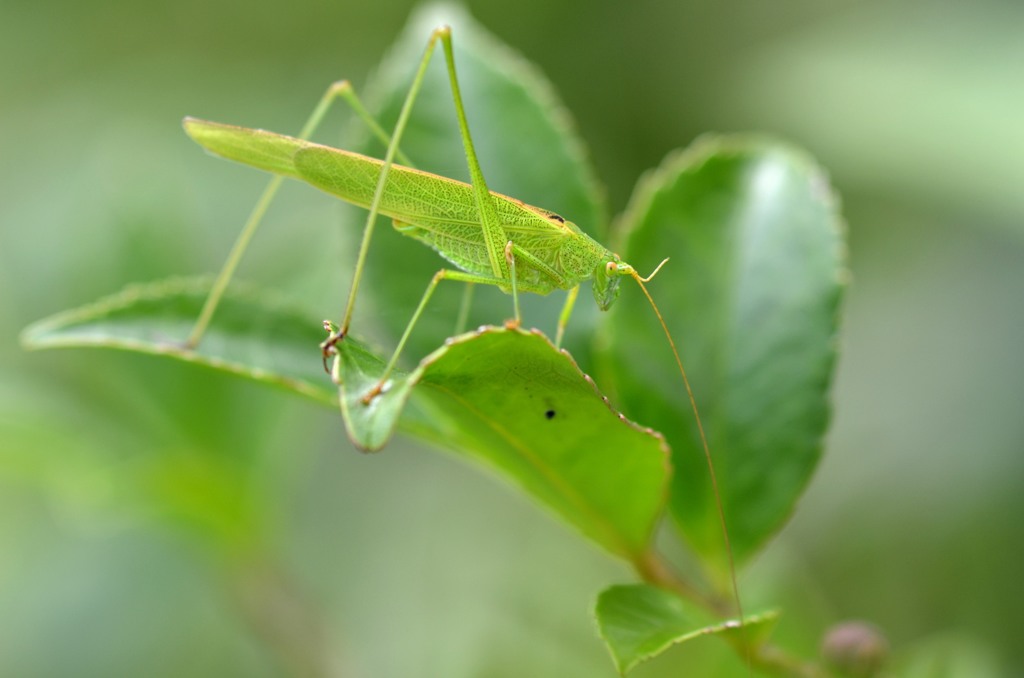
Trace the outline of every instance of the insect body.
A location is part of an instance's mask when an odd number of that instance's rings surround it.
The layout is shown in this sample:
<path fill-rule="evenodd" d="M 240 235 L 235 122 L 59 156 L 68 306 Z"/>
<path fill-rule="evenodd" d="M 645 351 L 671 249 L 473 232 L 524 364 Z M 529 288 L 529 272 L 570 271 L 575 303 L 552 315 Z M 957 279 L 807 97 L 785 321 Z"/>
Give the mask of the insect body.
<path fill-rule="evenodd" d="M 442 278 L 492 285 L 512 294 L 515 322 L 519 323 L 518 292 L 529 292 L 545 295 L 559 288 L 570 292 L 559 321 L 555 344 L 560 344 L 580 283 L 592 277 L 595 302 L 604 311 L 618 298 L 620 277 L 629 275 L 642 284 L 652 277 L 640 278 L 635 269 L 582 231 L 577 225 L 551 212 L 498 193 L 488 191 L 485 206 L 494 210 L 490 217 L 481 209 L 475 186 L 441 176 L 354 153 L 271 132 L 187 118 L 183 126 L 192 138 L 215 154 L 281 175 L 300 179 L 350 203 L 390 217 L 399 232 L 429 245 L 460 270 L 440 270 L 428 287 L 378 385 L 363 399 L 368 402 L 381 390 L 434 287 Z M 346 332 L 353 299 L 341 330 L 324 343 L 325 358 Z M 372 229 L 368 222 L 363 245 Z"/>
<path fill-rule="evenodd" d="M 515 289 L 545 295 L 557 289 L 569 290 L 592 277 L 595 301 L 602 310 L 607 310 L 618 296 L 620 276 L 633 274 L 633 268 L 581 230 L 577 225 L 551 212 L 498 193 L 489 192 L 500 225 L 499 252 L 511 241 L 516 273 Z M 493 248 L 481 237 L 483 223 L 470 184 L 400 165 L 390 165 L 377 210 L 392 220 L 397 231 L 427 244 L 461 270 L 482 278 L 475 281 L 493 284 L 511 294 L 511 279 L 493 274 L 495 269 L 505 272 Z M 375 187 L 385 163 L 381 160 L 269 132 L 187 118 L 183 125 L 193 139 L 215 154 L 273 172 L 297 178 L 355 205 L 369 209 L 373 203 Z M 276 153 L 254 157 L 249 151 L 256 144 L 273 147 Z"/>

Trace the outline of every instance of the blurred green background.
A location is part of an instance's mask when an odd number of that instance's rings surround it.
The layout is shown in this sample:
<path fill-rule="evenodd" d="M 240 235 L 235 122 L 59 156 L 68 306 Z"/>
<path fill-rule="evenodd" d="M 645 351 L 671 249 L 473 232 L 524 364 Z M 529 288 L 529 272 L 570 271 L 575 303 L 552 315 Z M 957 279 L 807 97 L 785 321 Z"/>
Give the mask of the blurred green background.
<path fill-rule="evenodd" d="M 336 413 L 260 386 L 152 358 L 112 352 L 21 352 L 16 333 L 33 319 L 110 294 L 132 281 L 215 271 L 264 179 L 205 157 L 179 130 L 185 113 L 283 131 L 296 130 L 329 81 L 345 76 L 359 84 L 404 24 L 412 2 L 247 3 L 3 0 L 0 14 L 0 676 L 280 676 L 332 670 L 343 676 L 612 676 L 587 611 L 597 590 L 631 575 L 511 491 L 496 491 L 494 480 L 439 454 L 405 443 L 370 458 L 352 451 Z M 1019 185 L 1024 177 L 1024 6 L 1010 0 L 966 3 L 830 0 L 635 2 L 524 0 L 517 3 L 468 3 L 479 21 L 542 68 L 572 111 L 617 213 L 640 173 L 704 131 L 766 130 L 805 146 L 829 169 L 845 203 L 852 269 L 827 455 L 791 524 L 742 577 L 747 606 L 781 605 L 780 643 L 813 655 L 823 629 L 842 618 L 868 618 L 886 630 L 904 675 L 951 676 L 1024 675 L 1019 623 L 1024 546 L 1024 203 Z M 286 191 L 241 272 L 305 303 L 313 317 L 337 317 L 346 281 L 332 266 L 340 248 L 335 204 L 308 191 Z M 737 667 L 713 640 L 642 666 L 636 676 L 671 675 L 685 666 L 703 675 L 728 675 Z"/>

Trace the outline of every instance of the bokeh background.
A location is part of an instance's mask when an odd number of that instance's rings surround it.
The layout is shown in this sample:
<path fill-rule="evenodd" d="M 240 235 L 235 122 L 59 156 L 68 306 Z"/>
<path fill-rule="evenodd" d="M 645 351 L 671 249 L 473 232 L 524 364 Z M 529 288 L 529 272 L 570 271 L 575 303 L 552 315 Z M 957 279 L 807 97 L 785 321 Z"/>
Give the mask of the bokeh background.
<path fill-rule="evenodd" d="M 185 113 L 286 131 L 297 129 L 328 82 L 343 76 L 360 83 L 405 23 L 412 2 L 213 3 L 184 0 L 76 2 L 0 2 L 0 676 L 283 676 L 333 671 L 343 676 L 612 676 L 588 613 L 593 594 L 630 573 L 484 473 L 407 442 L 370 458 L 352 451 L 335 413 L 267 388 L 153 358 L 103 351 L 24 353 L 16 334 L 32 320 L 113 292 L 129 282 L 216 270 L 264 178 L 206 158 L 179 130 Z M 766 130 L 805 146 L 829 169 L 846 207 L 852 268 L 827 454 L 792 522 L 742 577 L 749 608 L 779 604 L 785 611 L 779 641 L 812 655 L 826 626 L 844 618 L 868 618 L 887 632 L 902 676 L 1024 676 L 1019 618 L 1024 602 L 1024 359 L 1024 6 L 1015 1 L 821 0 L 638 2 L 524 0 L 516 3 L 469 2 L 470 10 L 488 29 L 541 66 L 573 113 L 616 212 L 622 209 L 639 174 L 705 131 Z M 241 272 L 305 303 L 316 317 L 336 316 L 344 284 L 334 267 L 336 206 L 305 191 L 286 191 Z M 641 668 L 635 675 L 729 675 L 737 667 L 714 641 L 703 641 Z"/>

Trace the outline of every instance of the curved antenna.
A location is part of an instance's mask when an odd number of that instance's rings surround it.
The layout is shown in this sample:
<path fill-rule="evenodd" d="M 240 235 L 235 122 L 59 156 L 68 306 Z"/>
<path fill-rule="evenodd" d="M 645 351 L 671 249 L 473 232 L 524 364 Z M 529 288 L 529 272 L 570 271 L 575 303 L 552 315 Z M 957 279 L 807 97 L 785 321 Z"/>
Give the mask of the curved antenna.
<path fill-rule="evenodd" d="M 652 279 L 669 259 L 665 258 L 646 279 L 641 277 L 634 269 L 630 269 L 630 274 L 638 284 L 654 311 L 663 329 L 682 377 L 695 419 L 708 468 L 715 498 L 718 516 L 728 557 L 728 562 L 735 604 L 739 620 L 740 634 L 744 634 L 744 614 L 739 591 L 733 552 L 725 519 L 721 495 L 705 432 L 693 392 L 674 341 L 660 312 L 644 283 Z M 746 648 L 749 669 L 750 649 Z"/>
<path fill-rule="evenodd" d="M 644 283 L 648 282 L 655 277 L 655 276 L 669 260 L 669 258 L 664 258 L 658 265 L 647 277 L 640 277 L 638 273 L 633 275 L 639 282 Z M 657 309 L 655 306 L 655 311 L 657 314 Z M 647 299 L 650 299 L 649 294 Z M 652 305 L 653 307 L 653 301 L 651 301 Z M 642 283 L 640 287 L 643 287 Z M 646 295 L 646 288 L 645 290 L 644 289 Z"/>

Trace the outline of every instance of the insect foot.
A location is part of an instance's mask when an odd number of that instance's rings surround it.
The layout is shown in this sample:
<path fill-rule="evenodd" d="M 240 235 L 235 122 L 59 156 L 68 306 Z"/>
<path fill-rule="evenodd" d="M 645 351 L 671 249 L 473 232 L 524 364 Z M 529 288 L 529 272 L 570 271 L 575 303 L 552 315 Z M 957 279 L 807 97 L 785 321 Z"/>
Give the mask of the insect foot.
<path fill-rule="evenodd" d="M 328 374 L 332 373 L 327 364 L 328 359 L 337 354 L 337 344 L 341 342 L 345 336 L 345 330 L 340 330 L 330 320 L 323 320 L 324 329 L 328 332 L 328 338 L 320 344 L 324 369 Z"/>
<path fill-rule="evenodd" d="M 364 406 L 369 406 L 373 400 L 373 399 L 382 394 L 388 384 L 386 381 L 379 382 L 362 397 L 361 400 Z"/>

